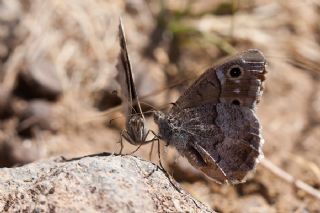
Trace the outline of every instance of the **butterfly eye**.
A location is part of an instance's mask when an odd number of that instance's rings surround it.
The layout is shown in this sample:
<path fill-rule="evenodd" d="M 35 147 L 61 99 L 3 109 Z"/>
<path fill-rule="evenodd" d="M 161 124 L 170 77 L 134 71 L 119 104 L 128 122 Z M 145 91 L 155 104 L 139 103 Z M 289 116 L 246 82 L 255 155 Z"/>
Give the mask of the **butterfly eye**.
<path fill-rule="evenodd" d="M 232 104 L 235 105 L 239 106 L 241 104 L 239 100 L 236 99 L 232 101 Z"/>
<path fill-rule="evenodd" d="M 242 69 L 238 66 L 234 66 L 230 68 L 228 72 L 229 76 L 233 78 L 237 78 L 241 76 L 242 72 Z"/>

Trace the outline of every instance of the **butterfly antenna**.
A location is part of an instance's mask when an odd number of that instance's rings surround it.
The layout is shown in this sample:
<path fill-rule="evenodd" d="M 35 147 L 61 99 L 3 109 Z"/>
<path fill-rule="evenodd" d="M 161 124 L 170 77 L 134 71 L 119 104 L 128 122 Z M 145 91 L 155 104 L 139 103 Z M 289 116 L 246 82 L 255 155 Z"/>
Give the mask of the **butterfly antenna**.
<path fill-rule="evenodd" d="M 93 121 L 104 120 L 105 120 L 105 116 L 106 117 L 110 114 L 111 114 L 120 110 L 121 106 L 116 106 L 118 107 L 115 107 L 111 109 L 101 112 L 96 112 L 92 115 L 87 116 L 87 118 L 84 118 L 82 122 L 82 123 L 86 124 L 84 123 L 89 123 Z M 122 117 L 124 116 L 119 116 L 113 119 L 114 120 Z"/>
<path fill-rule="evenodd" d="M 174 105 L 174 103 L 168 103 L 166 104 L 165 104 L 161 106 L 160 106 L 159 110 L 160 108 L 160 111 L 167 109 L 170 104 Z"/>
<path fill-rule="evenodd" d="M 109 120 L 109 125 L 112 125 L 112 122 L 120 118 L 120 116 L 118 117 L 116 117 Z"/>
<path fill-rule="evenodd" d="M 145 114 L 143 115 L 153 113 L 157 111 L 158 110 L 149 110 L 142 113 Z M 132 113 L 132 115 L 141 115 L 141 113 Z"/>
<path fill-rule="evenodd" d="M 145 111 L 144 114 L 150 114 L 156 112 L 158 110 L 147 110 L 149 111 Z"/>
<path fill-rule="evenodd" d="M 175 81 L 169 85 L 166 86 L 166 87 L 158 89 L 146 95 L 140 97 L 143 99 L 154 96 L 155 95 L 157 95 L 162 92 L 167 91 L 167 90 L 184 84 L 190 80 L 189 78 L 185 78 L 187 79 L 179 80 Z"/>
<path fill-rule="evenodd" d="M 148 106 L 154 110 L 156 110 L 156 109 L 153 105 L 146 103 L 148 102 L 140 101 L 140 103 L 142 103 L 147 106 Z"/>
<path fill-rule="evenodd" d="M 122 106 L 120 105 L 115 107 L 114 107 L 110 109 L 100 112 L 96 112 L 94 116 L 95 117 L 104 117 L 108 115 L 116 112 L 120 110 Z"/>
<path fill-rule="evenodd" d="M 151 110 L 149 110 L 141 113 L 143 114 L 153 113 L 154 112 L 158 110 L 152 105 L 147 103 L 148 102 L 140 101 L 140 105 L 142 103 L 143 104 L 150 107 L 151 108 L 153 109 Z M 135 109 L 132 105 L 131 107 L 134 111 L 136 113 L 132 113 L 132 115 L 139 114 L 140 114 L 138 111 L 137 113 Z"/>
<path fill-rule="evenodd" d="M 137 101 L 136 101 L 134 102 L 129 106 L 134 112 L 133 114 L 139 114 L 139 112 L 137 112 L 136 108 L 133 106 L 139 102 Z M 141 105 L 139 108 L 141 109 Z M 141 111 L 142 113 L 142 110 Z"/>

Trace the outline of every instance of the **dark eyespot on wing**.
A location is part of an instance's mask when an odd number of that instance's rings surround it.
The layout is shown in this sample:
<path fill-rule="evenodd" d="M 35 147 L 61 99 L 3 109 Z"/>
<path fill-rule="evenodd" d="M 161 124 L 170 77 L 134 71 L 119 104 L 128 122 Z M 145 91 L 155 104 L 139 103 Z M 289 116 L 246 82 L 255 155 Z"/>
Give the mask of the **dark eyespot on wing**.
<path fill-rule="evenodd" d="M 233 106 L 234 105 L 240 106 L 241 102 L 239 100 L 235 99 L 232 101 Z"/>
<path fill-rule="evenodd" d="M 241 76 L 242 72 L 242 68 L 239 66 L 236 65 L 232 67 L 228 70 L 228 73 L 230 77 L 235 79 Z"/>

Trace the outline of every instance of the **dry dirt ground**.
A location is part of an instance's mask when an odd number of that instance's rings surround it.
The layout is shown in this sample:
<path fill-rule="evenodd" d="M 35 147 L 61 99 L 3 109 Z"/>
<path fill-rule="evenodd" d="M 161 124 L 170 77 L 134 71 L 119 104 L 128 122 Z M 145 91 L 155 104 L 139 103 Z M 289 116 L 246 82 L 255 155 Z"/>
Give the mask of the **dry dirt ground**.
<path fill-rule="evenodd" d="M 143 110 L 150 111 L 154 107 L 158 109 L 169 107 L 169 103 L 175 101 L 183 89 L 203 71 L 221 57 L 249 48 L 257 48 L 264 52 L 268 62 L 268 72 L 264 96 L 258 107 L 258 114 L 263 127 L 265 157 L 297 180 L 303 181 L 315 189 L 320 189 L 320 1 L 314 0 L 273 1 L 259 0 L 234 1 L 184 0 L 179 1 L 167 0 L 159 1 L 139 0 L 117 1 L 99 0 L 77 0 L 61 1 L 57 0 L 35 1 L 0 0 L 0 167 L 8 167 L 20 165 L 37 160 L 62 155 L 70 157 L 105 151 L 115 152 L 119 150 L 119 134 L 124 124 L 120 105 L 121 101 L 115 92 L 120 89 L 114 78 L 116 74 L 115 66 L 118 52 L 117 27 L 119 16 L 123 19 L 127 36 L 129 52 L 133 63 L 136 86 L 143 101 Z M 197 199 L 219 212 L 320 212 L 320 201 L 272 172 L 264 166 L 259 165 L 255 174 L 246 183 L 234 186 L 217 184 L 207 179 L 192 168 L 171 148 L 162 147 L 162 157 L 170 173 Z M 147 159 L 152 146 L 146 145 L 135 154 Z M 149 128 L 156 130 L 151 117 L 147 117 Z M 126 143 L 125 152 L 129 153 L 136 148 Z M 157 155 L 153 154 L 152 160 L 157 163 Z"/>

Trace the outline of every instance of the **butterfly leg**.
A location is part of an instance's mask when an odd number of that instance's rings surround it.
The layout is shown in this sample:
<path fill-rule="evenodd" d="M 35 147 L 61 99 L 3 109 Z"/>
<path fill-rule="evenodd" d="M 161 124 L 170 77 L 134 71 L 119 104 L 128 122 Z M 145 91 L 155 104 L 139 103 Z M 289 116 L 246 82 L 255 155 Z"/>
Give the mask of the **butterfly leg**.
<path fill-rule="evenodd" d="M 160 139 L 158 135 L 152 130 L 147 131 L 150 132 L 154 134 L 154 138 L 151 140 L 149 141 L 157 141 L 158 147 L 158 154 L 159 162 L 160 169 L 164 172 L 165 176 L 166 176 L 173 187 L 180 193 L 181 193 L 181 191 L 175 184 L 172 180 L 170 176 L 163 166 L 162 164 L 161 157 L 161 152 Z M 158 166 L 155 170 L 153 170 L 149 176 L 155 171 L 159 168 Z"/>
<path fill-rule="evenodd" d="M 144 139 L 145 143 L 147 143 L 157 141 L 160 139 L 158 135 L 159 134 L 157 134 L 152 130 L 148 130 L 146 134 Z M 150 140 L 146 140 L 147 136 L 151 133 L 152 133 L 154 137 Z"/>
<path fill-rule="evenodd" d="M 152 143 L 150 153 L 149 151 L 149 156 L 150 162 L 152 158 L 152 154 L 155 140 L 156 141 L 159 142 L 159 138 L 157 134 L 152 130 L 148 130 L 144 137 L 144 144 L 152 142 L 150 143 Z M 158 165 L 156 168 L 151 171 L 148 175 L 148 177 L 152 175 L 154 172 L 158 170 Z M 154 137 L 150 140 L 147 140 L 147 138 L 150 133 L 152 133 Z"/>
<path fill-rule="evenodd" d="M 131 155 L 138 151 L 140 148 L 144 143 L 140 143 L 142 144 L 138 144 L 140 145 L 133 151 L 128 154 Z"/>
<path fill-rule="evenodd" d="M 162 166 L 161 155 L 161 150 L 160 141 L 158 138 L 157 142 L 158 146 L 158 154 L 159 164 L 162 169 L 164 169 L 163 164 Z"/>
<path fill-rule="evenodd" d="M 154 145 L 154 143 L 158 137 L 158 135 L 152 130 L 148 130 L 148 131 L 145 136 L 145 139 L 144 139 L 148 144 L 148 142 L 152 142 L 151 148 L 149 154 L 149 159 L 151 162 L 152 156 Z M 153 139 L 152 139 L 148 141 L 146 141 L 147 136 L 150 134 L 151 132 L 154 136 Z"/>
<path fill-rule="evenodd" d="M 149 130 L 146 135 L 146 137 L 149 133 L 153 133 L 154 134 L 154 138 L 150 140 L 144 142 L 147 143 L 152 142 L 152 146 L 151 150 L 149 154 L 149 158 L 151 159 L 152 149 L 153 151 L 153 145 L 155 141 L 157 142 L 158 146 L 158 154 L 159 164 L 161 169 L 165 169 L 164 168 L 161 161 L 161 155 L 160 151 L 161 153 L 160 146 L 160 140 L 158 136 L 153 130 Z M 154 172 L 153 170 L 152 174 Z"/>
<path fill-rule="evenodd" d="M 152 148 L 150 154 L 149 152 L 149 157 L 151 160 L 151 156 L 154 142 L 157 141 L 159 145 L 159 140 L 160 141 L 156 136 L 151 140 L 149 142 L 153 141 L 152 142 Z M 145 177 L 148 177 L 152 175 L 153 173 L 159 169 L 159 166 L 156 166 L 155 169 L 154 169 Z M 159 146 L 158 147 L 158 151 L 159 161 L 160 169 L 164 170 L 162 169 L 164 169 L 161 162 L 159 152 Z M 154 131 L 150 130 L 147 132 L 151 131 L 149 132 L 153 132 Z"/>
<path fill-rule="evenodd" d="M 140 149 L 141 146 L 151 142 L 154 142 L 158 137 L 156 133 L 152 130 L 148 130 L 146 134 L 144 136 L 138 147 L 132 152 L 129 154 L 133 154 Z M 152 133 L 154 135 L 153 139 L 149 140 L 147 140 L 147 138 L 150 133 Z"/>
<path fill-rule="evenodd" d="M 144 144 L 151 142 L 152 142 L 152 146 L 151 150 L 149 154 L 149 158 L 151 159 L 151 157 L 153 149 L 153 145 L 156 140 L 158 144 L 158 150 L 159 164 L 161 167 L 162 168 L 163 168 L 160 156 L 160 139 L 158 135 L 159 134 L 157 134 L 152 130 L 148 130 L 144 138 L 144 142 L 145 140 Z M 152 133 L 154 137 L 150 140 L 146 140 L 147 136 L 151 133 Z"/>
<path fill-rule="evenodd" d="M 123 143 L 123 139 L 125 136 L 124 135 L 126 134 L 125 130 L 122 130 L 120 133 L 120 141 L 117 143 L 120 143 L 120 150 L 118 154 L 121 155 L 122 155 L 122 152 L 124 147 Z"/>
<path fill-rule="evenodd" d="M 161 157 L 160 140 L 161 139 L 157 138 L 158 146 L 158 153 L 159 161 L 160 169 L 164 172 L 165 176 L 166 176 L 173 187 L 180 193 L 182 193 L 180 189 L 180 188 L 177 187 L 171 178 L 171 177 L 168 173 L 163 166 L 161 161 Z"/>
<path fill-rule="evenodd" d="M 152 160 L 152 156 L 154 147 L 154 141 L 152 141 L 151 148 L 149 154 L 149 160 L 151 161 Z"/>
<path fill-rule="evenodd" d="M 147 177 L 151 176 L 154 172 L 158 170 L 158 168 L 159 168 L 163 171 L 165 175 L 168 179 L 169 181 L 176 190 L 180 193 L 181 193 L 181 191 L 175 184 L 172 180 L 170 176 L 163 166 L 162 163 L 161 158 L 160 139 L 158 135 L 152 130 L 148 130 L 148 131 L 145 137 L 143 145 L 144 144 L 151 142 L 154 143 L 156 141 L 158 145 L 158 153 L 159 163 L 159 167 L 158 166 L 149 173 L 146 177 Z M 150 140 L 146 140 L 148 134 L 150 134 L 151 132 L 154 136 L 154 138 Z"/>

